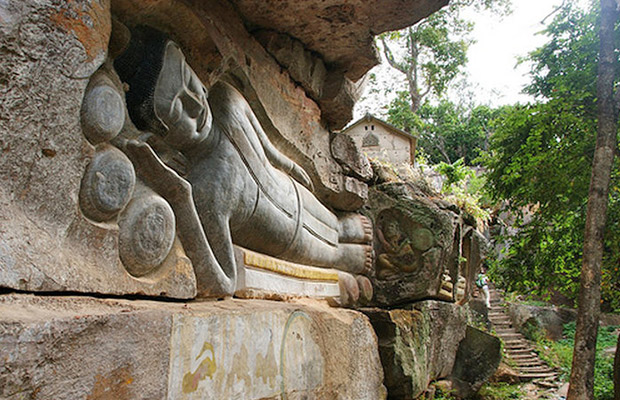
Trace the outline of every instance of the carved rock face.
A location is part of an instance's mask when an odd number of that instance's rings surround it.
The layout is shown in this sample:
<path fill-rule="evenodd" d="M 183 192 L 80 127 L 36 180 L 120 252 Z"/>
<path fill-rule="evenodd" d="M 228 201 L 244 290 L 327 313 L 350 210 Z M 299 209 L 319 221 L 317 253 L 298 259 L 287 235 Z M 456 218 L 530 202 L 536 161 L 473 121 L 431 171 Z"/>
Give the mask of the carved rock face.
<path fill-rule="evenodd" d="M 122 152 L 112 146 L 105 146 L 96 154 L 87 168 L 83 178 L 80 190 L 80 206 L 84 214 L 92 220 L 100 222 L 112 219 L 127 205 L 131 197 L 136 180 L 135 172 L 132 164 Z"/>
<path fill-rule="evenodd" d="M 116 89 L 112 85 L 109 79 L 96 77 L 92 80 L 98 81 L 86 93 L 83 101 L 81 118 L 84 134 L 92 144 L 96 144 L 111 140 L 119 134 L 125 122 L 125 112 L 123 99 Z"/>
<path fill-rule="evenodd" d="M 154 92 L 154 106 L 156 115 L 168 129 L 165 139 L 168 144 L 179 149 L 186 149 L 204 140 L 210 132 L 212 123 L 212 116 L 207 101 L 207 91 L 195 73 L 186 62 L 183 54 L 176 44 L 169 41 L 166 46 L 162 67 Z"/>
<path fill-rule="evenodd" d="M 175 218 L 172 210 L 167 202 L 159 196 L 148 192 L 133 199 L 122 214 L 119 220 L 119 255 L 127 271 L 134 276 L 142 276 L 150 272 L 162 263 L 171 250 L 175 235 Z"/>
<path fill-rule="evenodd" d="M 453 239 L 456 231 L 455 214 L 441 208 L 428 198 L 416 195 L 403 183 L 390 183 L 374 186 L 370 193 L 370 213 L 375 226 L 376 279 L 373 281 L 376 304 L 389 305 L 425 298 L 438 298 L 443 278 L 442 273 L 449 268 L 452 258 Z"/>

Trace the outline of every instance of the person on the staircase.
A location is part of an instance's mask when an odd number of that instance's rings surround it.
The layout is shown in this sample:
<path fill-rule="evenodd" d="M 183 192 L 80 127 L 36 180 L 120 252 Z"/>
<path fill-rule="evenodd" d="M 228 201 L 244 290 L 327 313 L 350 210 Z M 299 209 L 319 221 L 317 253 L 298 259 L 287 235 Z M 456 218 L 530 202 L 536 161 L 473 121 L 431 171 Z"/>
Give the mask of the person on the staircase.
<path fill-rule="evenodd" d="M 490 301 L 489 282 L 488 278 L 486 275 L 486 268 L 482 267 L 481 271 L 478 275 L 476 282 L 477 287 L 481 289 L 484 295 L 485 301 L 487 308 L 491 307 Z"/>

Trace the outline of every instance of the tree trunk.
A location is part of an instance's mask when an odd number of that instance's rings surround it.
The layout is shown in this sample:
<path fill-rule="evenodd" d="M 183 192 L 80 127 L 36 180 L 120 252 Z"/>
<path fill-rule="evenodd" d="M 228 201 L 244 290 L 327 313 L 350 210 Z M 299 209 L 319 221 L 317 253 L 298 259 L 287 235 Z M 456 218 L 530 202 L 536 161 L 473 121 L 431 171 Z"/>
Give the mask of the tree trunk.
<path fill-rule="evenodd" d="M 614 400 L 620 400 L 620 343 L 620 335 L 619 335 L 617 344 L 616 349 L 614 363 L 614 374 L 613 378 L 614 384 Z"/>
<path fill-rule="evenodd" d="M 611 172 L 616 143 L 618 113 L 614 98 L 615 59 L 614 54 L 614 26 L 617 16 L 615 0 L 601 0 L 600 46 L 597 89 L 598 101 L 598 131 L 592 169 L 586 220 L 577 322 L 569 390 L 567 400 L 593 400 L 594 367 L 596 348 L 596 341 L 600 311 L 600 292 L 601 266 L 603 251 L 603 236 L 606 222 L 609 186 Z"/>

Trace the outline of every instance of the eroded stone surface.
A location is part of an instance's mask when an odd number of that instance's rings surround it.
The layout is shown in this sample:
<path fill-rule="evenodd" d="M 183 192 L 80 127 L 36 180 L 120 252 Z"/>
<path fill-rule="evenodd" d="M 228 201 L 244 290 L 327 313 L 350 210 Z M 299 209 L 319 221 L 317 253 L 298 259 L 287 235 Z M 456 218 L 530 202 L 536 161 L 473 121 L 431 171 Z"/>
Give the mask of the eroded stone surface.
<path fill-rule="evenodd" d="M 363 311 L 369 318 L 377 334 L 379 345 L 379 351 L 385 374 L 385 384 L 390 398 L 416 398 L 425 391 L 429 382 L 450 376 L 459 344 L 465 336 L 466 324 L 466 310 L 462 307 L 453 304 L 434 301 L 424 301 L 406 309 L 383 310 L 377 309 L 364 309 Z"/>
<path fill-rule="evenodd" d="M 179 298 L 192 298 L 196 294 L 195 279 L 189 262 L 178 242 L 156 271 L 141 278 L 132 277 L 121 263 L 117 250 L 118 228 L 112 221 L 127 202 L 133 191 L 133 171 L 117 150 L 111 157 L 103 144 L 93 147 L 84 134 L 83 126 L 98 134 L 90 137 L 93 142 L 115 137 L 125 115 L 117 109 L 119 88 L 108 81 L 103 92 L 103 103 L 111 107 L 94 110 L 87 104 L 100 102 L 99 85 L 91 86 L 93 96 L 86 98 L 87 107 L 82 107 L 89 80 L 106 59 L 111 27 L 110 3 L 105 1 L 60 2 L 50 1 L 19 1 L 0 4 L 3 24 L 0 28 L 0 75 L 5 77 L 0 85 L 0 147 L 0 261 L 0 287 L 31 291 L 74 291 L 96 293 L 161 295 Z"/>
<path fill-rule="evenodd" d="M 373 281 L 376 304 L 387 305 L 433 297 L 438 297 L 441 289 L 445 271 L 457 268 L 452 252 L 456 233 L 459 228 L 458 214 L 441 208 L 426 196 L 415 194 L 405 183 L 385 183 L 371 188 L 368 212 L 372 217 L 375 228 L 376 277 Z"/>
<path fill-rule="evenodd" d="M 344 3 L 334 0 L 317 2 L 311 1 L 276 0 L 271 1 L 241 0 L 232 0 L 233 4 L 237 7 L 250 26 L 256 26 L 284 32 L 302 41 L 307 48 L 322 55 L 327 63 L 336 64 L 346 71 L 348 77 L 355 81 L 373 66 L 378 64 L 379 58 L 373 42 L 373 36 L 386 31 L 398 29 L 411 25 L 448 3 L 443 0 L 387 0 L 380 3 L 361 1 L 349 1 Z"/>
<path fill-rule="evenodd" d="M 342 166 L 345 173 L 361 180 L 361 181 L 368 182 L 373 176 L 373 172 L 368 158 L 357 145 L 350 135 L 336 134 L 331 141 L 331 152 L 334 157 Z"/>
<path fill-rule="evenodd" d="M 37 297 L 26 295 L 2 295 L 0 299 L 0 360 L 0 397 L 13 400 L 29 394 L 38 398 L 69 399 L 83 398 L 150 399 L 242 398 L 247 399 L 278 398 L 305 398 L 371 400 L 384 398 L 383 377 L 374 333 L 366 318 L 358 312 L 332 309 L 321 303 L 290 304 L 255 300 L 251 301 L 231 300 L 217 302 L 165 303 L 68 297 Z"/>
<path fill-rule="evenodd" d="M 230 4 L 216 0 L 181 2 L 170 0 L 159 0 L 144 8 L 141 0 L 112 0 L 112 8 L 114 15 L 131 27 L 140 24 L 147 24 L 168 33 L 183 49 L 189 63 L 207 88 L 222 79 L 232 82 L 248 101 L 266 133 L 279 150 L 302 166 L 311 176 L 317 196 L 335 209 L 355 211 L 367 200 L 367 186 L 358 180 L 354 185 L 343 175 L 341 166 L 332 158 L 329 147 L 329 132 L 320 107 L 277 61 L 246 29 L 244 20 Z M 179 21 L 183 21 L 183 28 L 179 29 Z"/>
<path fill-rule="evenodd" d="M 495 372 L 498 367 L 502 357 L 500 339 L 475 328 L 468 326 L 465 337 L 459 346 L 455 361 L 451 379 L 453 387 L 458 395 L 467 398 L 479 390 L 482 386 Z"/>

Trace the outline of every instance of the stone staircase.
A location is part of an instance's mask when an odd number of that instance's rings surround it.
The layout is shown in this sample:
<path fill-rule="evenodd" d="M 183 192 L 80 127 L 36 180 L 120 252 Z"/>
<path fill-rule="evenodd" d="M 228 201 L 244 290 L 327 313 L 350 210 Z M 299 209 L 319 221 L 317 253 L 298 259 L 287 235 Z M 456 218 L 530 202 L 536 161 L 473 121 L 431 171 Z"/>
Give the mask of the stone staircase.
<path fill-rule="evenodd" d="M 509 361 L 517 373 L 517 377 L 521 383 L 530 381 L 544 388 L 554 389 L 558 387 L 557 378 L 557 373 L 539 358 L 533 347 L 526 338 L 513 327 L 511 318 L 505 311 L 503 298 L 500 292 L 494 288 L 490 288 L 491 302 L 491 306 L 488 311 L 488 316 L 497 336 L 504 342 L 504 355 Z"/>

